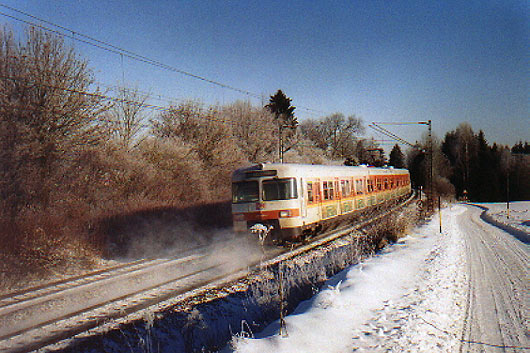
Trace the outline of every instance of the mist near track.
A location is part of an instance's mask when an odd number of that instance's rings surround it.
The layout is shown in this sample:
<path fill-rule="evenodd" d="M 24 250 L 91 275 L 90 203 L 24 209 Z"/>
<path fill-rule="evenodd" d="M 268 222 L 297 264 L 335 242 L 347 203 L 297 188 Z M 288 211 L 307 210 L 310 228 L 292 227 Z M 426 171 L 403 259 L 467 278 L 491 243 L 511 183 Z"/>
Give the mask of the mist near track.
<path fill-rule="evenodd" d="M 207 219 L 202 225 L 194 218 L 178 217 L 170 220 L 166 219 L 147 219 L 136 220 L 134 227 L 128 227 L 108 245 L 112 259 L 125 262 L 148 258 L 171 258 L 178 257 L 193 253 L 199 253 L 207 255 L 207 260 L 210 265 L 220 265 L 222 272 L 229 273 L 246 268 L 265 258 L 265 253 L 256 236 L 236 234 L 231 227 L 222 224 L 218 227 L 208 223 Z"/>
<path fill-rule="evenodd" d="M 207 261 L 213 265 L 220 265 L 220 270 L 226 274 L 230 274 L 240 270 L 243 270 L 255 264 L 264 260 L 266 255 L 266 250 L 260 244 L 256 236 L 246 235 L 237 235 L 230 229 L 225 229 L 216 232 L 210 244 L 207 248 L 208 257 Z"/>

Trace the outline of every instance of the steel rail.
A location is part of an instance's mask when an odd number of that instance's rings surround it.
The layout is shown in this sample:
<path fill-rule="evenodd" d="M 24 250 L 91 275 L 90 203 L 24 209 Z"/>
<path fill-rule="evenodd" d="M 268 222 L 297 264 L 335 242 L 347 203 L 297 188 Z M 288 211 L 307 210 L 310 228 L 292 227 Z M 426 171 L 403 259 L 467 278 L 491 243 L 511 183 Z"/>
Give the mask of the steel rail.
<path fill-rule="evenodd" d="M 25 352 L 39 349 L 61 341 L 99 326 L 110 319 L 115 320 L 126 316 L 151 306 L 175 296 L 205 285 L 214 280 L 221 278 L 222 276 L 202 281 L 191 287 L 185 287 L 180 290 L 175 291 L 171 291 L 155 298 L 146 298 L 124 308 L 119 310 L 112 309 L 103 316 L 96 315 L 82 320 L 81 324 L 77 325 L 55 332 L 51 335 L 41 337 L 28 344 L 17 347 L 6 347 L 8 352 Z M 217 264 L 193 272 L 136 292 L 127 294 L 75 312 L 73 313 L 49 320 L 41 324 L 32 326 L 18 331 L 14 333 L 0 337 L 0 340 L 8 340 L 27 333 L 31 331 L 44 328 L 60 321 L 70 319 L 93 310 L 101 308 L 128 298 L 148 292 L 152 290 L 169 284 L 178 282 L 216 268 L 222 267 L 225 264 Z M 0 347 L 0 352 L 5 351 Z"/>
<path fill-rule="evenodd" d="M 6 307 L 32 300 L 37 297 L 45 296 L 90 284 L 113 277 L 119 276 L 133 271 L 137 271 L 170 262 L 187 256 L 195 251 L 203 248 L 197 247 L 173 255 L 166 259 L 147 258 L 108 267 L 98 270 L 79 275 L 74 276 L 55 281 L 43 283 L 39 285 L 10 292 L 0 296 L 0 312 Z"/>
<path fill-rule="evenodd" d="M 120 319 L 132 314 L 180 295 L 204 288 L 218 281 L 228 279 L 232 282 L 245 277 L 250 273 L 271 265 L 296 257 L 332 242 L 353 232 L 369 225 L 408 205 L 414 197 L 412 193 L 407 200 L 367 220 L 360 220 L 354 224 L 328 231 L 314 238 L 310 244 L 301 244 L 291 249 L 269 251 L 265 260 L 256 261 L 249 266 L 242 267 L 233 271 L 232 274 L 241 274 L 235 277 L 221 271 L 215 276 L 201 279 L 200 274 L 222 267 L 225 263 L 211 265 L 146 288 L 111 299 L 47 321 L 0 337 L 0 341 L 10 341 L 10 345 L 0 348 L 0 352 L 25 352 L 29 350 L 36 350 L 59 342 L 102 325 L 110 320 Z M 55 331 L 48 335 L 38 335 L 34 340 L 27 344 L 16 344 L 16 338 L 40 329 L 45 329 L 61 321 L 72 319 L 87 313 L 100 310 L 104 312 L 80 319 L 80 323 Z M 141 297 L 121 308 L 105 308 L 121 301 L 134 298 L 139 296 Z M 197 276 L 196 282 L 191 285 L 179 285 L 183 281 Z M 146 294 L 159 288 L 162 293 L 150 296 Z M 67 282 L 61 279 L 61 283 Z"/>

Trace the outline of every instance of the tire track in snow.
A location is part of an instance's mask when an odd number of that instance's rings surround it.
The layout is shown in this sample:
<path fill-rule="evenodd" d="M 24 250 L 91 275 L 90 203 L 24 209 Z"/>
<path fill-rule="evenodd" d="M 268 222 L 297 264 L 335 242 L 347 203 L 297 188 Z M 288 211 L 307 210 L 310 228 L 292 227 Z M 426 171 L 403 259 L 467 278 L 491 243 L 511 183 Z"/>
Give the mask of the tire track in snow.
<path fill-rule="evenodd" d="M 470 309 L 466 320 L 469 324 L 469 329 L 463 331 L 463 345 L 467 352 L 501 351 L 515 352 L 524 347 L 528 348 L 527 328 L 525 324 L 525 297 L 524 293 L 528 293 L 528 285 L 523 279 L 527 278 L 528 258 L 523 245 L 508 234 L 496 228 L 485 223 L 479 219 L 480 211 L 476 209 L 468 207 L 468 211 L 459 221 L 461 228 L 466 231 L 467 256 L 470 269 Z"/>

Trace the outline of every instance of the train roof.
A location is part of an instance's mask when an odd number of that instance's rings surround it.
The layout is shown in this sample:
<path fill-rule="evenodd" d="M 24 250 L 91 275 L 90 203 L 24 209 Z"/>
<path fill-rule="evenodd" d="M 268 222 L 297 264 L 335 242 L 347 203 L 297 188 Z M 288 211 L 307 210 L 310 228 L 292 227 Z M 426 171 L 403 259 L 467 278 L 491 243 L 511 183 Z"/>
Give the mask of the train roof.
<path fill-rule="evenodd" d="M 278 163 L 261 163 L 250 167 L 237 169 L 234 173 L 233 180 L 240 180 L 245 179 L 248 172 L 257 171 L 275 171 L 278 177 L 292 176 L 305 177 L 321 177 L 325 176 L 332 177 L 346 177 L 360 175 L 409 175 L 408 169 L 396 169 L 392 167 L 382 168 L 363 166 L 343 166 L 321 165 Z"/>

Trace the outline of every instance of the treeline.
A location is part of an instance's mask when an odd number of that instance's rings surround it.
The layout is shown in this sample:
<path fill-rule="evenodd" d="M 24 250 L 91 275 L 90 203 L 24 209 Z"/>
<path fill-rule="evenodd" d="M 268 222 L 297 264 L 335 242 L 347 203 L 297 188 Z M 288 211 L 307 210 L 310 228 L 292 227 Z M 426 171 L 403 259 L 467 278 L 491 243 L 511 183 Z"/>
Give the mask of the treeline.
<path fill-rule="evenodd" d="M 476 134 L 468 124 L 460 124 L 457 129 L 446 134 L 441 146 L 442 151 L 449 161 L 452 171 L 450 181 L 454 185 L 457 196 L 463 197 L 465 193 L 470 200 L 488 202 L 509 200 L 530 200 L 530 150 L 528 142 L 515 144 L 512 148 L 495 144 L 489 145 L 482 129 Z"/>
<path fill-rule="evenodd" d="M 132 88 L 118 88 L 115 92 L 99 89 L 87 61 L 81 57 L 59 37 L 31 28 L 27 29 L 22 39 L 17 39 L 11 30 L 3 28 L 0 34 L 0 166 L 0 266 L 44 268 L 59 265 L 67 259 L 83 259 L 102 253 L 105 242 L 100 226 L 102 220 L 116 214 L 163 207 L 182 207 L 230 199 L 231 171 L 246 164 L 283 159 L 287 162 L 326 164 L 342 158 L 356 158 L 355 153 L 369 161 L 362 141 L 352 152 L 346 146 L 350 138 L 362 131 L 362 125 L 359 119 L 338 114 L 320 121 L 312 121 L 299 125 L 289 98 L 281 91 L 276 92 L 265 107 L 257 107 L 242 101 L 222 106 L 208 106 L 192 101 L 166 107 L 155 107 L 145 104 L 149 97 Z"/>
<path fill-rule="evenodd" d="M 437 193 L 448 195 L 455 195 L 457 198 L 480 202 L 498 202 L 524 200 L 530 200 L 530 147 L 528 142 L 519 142 L 511 147 L 488 143 L 482 129 L 476 134 L 468 123 L 462 123 L 455 130 L 447 132 L 442 142 L 433 137 L 433 154 L 434 186 Z M 417 186 L 428 187 L 429 162 L 427 153 L 429 144 L 427 138 L 416 147 L 408 151 L 407 161 L 413 183 Z"/>
<path fill-rule="evenodd" d="M 228 200 L 230 196 L 231 174 L 235 168 L 263 161 L 322 164 L 357 164 L 405 166 L 406 161 L 417 186 L 424 184 L 426 165 L 421 146 L 408 152 L 406 158 L 397 145 L 393 150 L 388 163 L 382 149 L 375 141 L 359 138 L 364 130 L 361 118 L 337 113 L 326 117 L 298 122 L 291 100 L 280 90 L 271 96 L 267 106 L 257 107 L 247 102 L 209 106 L 191 101 L 164 107 L 145 104 L 150 97 L 133 88 L 117 88 L 112 91 L 99 89 L 88 63 L 60 38 L 29 27 L 22 39 L 17 39 L 9 29 L 0 30 L 0 175 L 0 274 L 7 272 L 2 268 L 52 268 L 72 259 L 87 259 L 104 252 L 105 234 L 100 225 L 110 216 L 166 207 L 176 208 Z M 513 155 L 504 147 L 488 146 L 482 134 L 475 135 L 470 128 L 460 127 L 435 147 L 436 188 L 441 192 L 462 195 L 465 188 L 470 198 L 478 200 L 502 200 L 509 170 L 511 195 L 528 199 L 528 160 L 516 156 L 528 151 L 528 144 L 514 147 Z"/>

